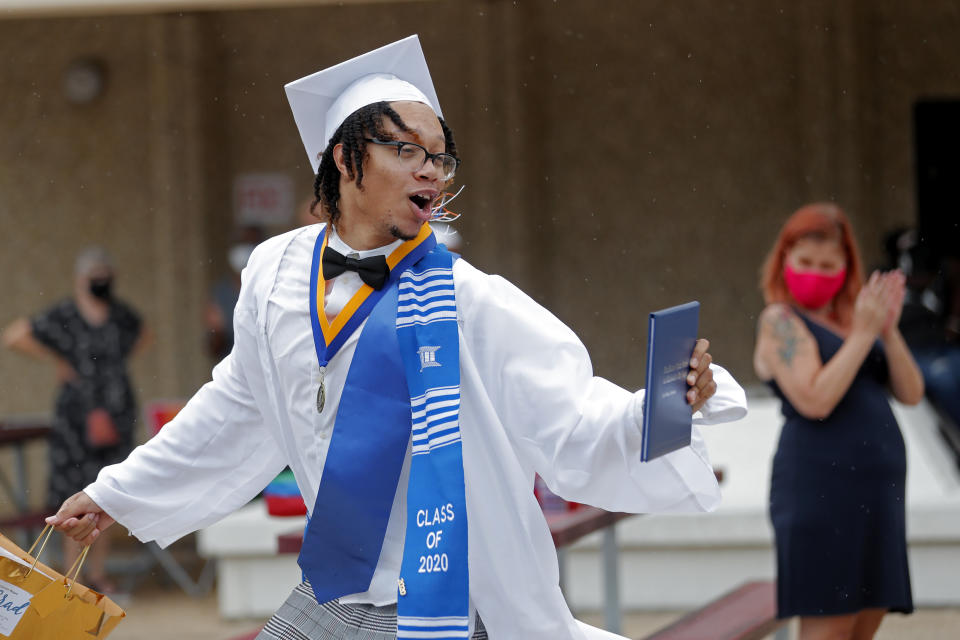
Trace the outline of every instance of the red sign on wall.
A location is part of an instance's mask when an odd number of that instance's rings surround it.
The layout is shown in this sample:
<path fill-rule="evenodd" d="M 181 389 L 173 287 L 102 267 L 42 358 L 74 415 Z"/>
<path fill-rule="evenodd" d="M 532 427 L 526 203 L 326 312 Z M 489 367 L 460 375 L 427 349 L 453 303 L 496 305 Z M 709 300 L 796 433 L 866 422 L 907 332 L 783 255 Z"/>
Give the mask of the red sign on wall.
<path fill-rule="evenodd" d="M 291 222 L 294 211 L 293 180 L 284 173 L 249 173 L 236 176 L 233 189 L 234 217 L 238 225 L 257 225 L 264 226 L 285 225 Z"/>

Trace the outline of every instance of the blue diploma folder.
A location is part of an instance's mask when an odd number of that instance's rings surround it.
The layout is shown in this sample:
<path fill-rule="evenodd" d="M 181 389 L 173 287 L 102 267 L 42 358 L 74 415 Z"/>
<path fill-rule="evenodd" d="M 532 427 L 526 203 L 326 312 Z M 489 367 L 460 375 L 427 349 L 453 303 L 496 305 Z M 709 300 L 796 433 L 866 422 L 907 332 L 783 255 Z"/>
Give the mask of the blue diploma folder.
<path fill-rule="evenodd" d="M 686 379 L 690 372 L 689 363 L 697 337 L 700 303 L 695 301 L 651 313 L 649 317 L 646 380 L 646 391 L 643 403 L 643 415 L 641 461 L 645 462 L 689 445 L 691 441 L 692 417 L 691 409 L 685 397 L 688 387 Z"/>

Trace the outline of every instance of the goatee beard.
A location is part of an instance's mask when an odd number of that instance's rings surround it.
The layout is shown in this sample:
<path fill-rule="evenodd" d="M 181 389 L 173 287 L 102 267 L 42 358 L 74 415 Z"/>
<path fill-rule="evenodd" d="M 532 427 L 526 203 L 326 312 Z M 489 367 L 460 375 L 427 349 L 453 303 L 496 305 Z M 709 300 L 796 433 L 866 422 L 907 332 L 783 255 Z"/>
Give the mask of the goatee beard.
<path fill-rule="evenodd" d="M 402 233 L 400 229 L 396 226 L 393 226 L 390 228 L 390 232 L 393 237 L 400 239 L 404 241 L 409 241 L 417 237 L 418 234 L 408 235 Z"/>

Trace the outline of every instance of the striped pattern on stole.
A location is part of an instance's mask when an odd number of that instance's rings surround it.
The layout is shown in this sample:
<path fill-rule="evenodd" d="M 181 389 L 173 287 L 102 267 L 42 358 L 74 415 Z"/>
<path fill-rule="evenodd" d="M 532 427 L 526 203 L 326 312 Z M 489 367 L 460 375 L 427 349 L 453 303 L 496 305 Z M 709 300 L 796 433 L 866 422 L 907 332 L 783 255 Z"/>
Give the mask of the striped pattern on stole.
<path fill-rule="evenodd" d="M 401 275 L 397 314 L 397 333 L 411 398 L 412 435 L 410 481 L 407 492 L 407 527 L 398 593 L 398 637 L 436 640 L 469 638 L 469 586 L 467 560 L 467 517 L 464 492 L 462 445 L 459 424 L 460 394 L 459 337 L 452 267 L 454 256 L 439 246 Z"/>

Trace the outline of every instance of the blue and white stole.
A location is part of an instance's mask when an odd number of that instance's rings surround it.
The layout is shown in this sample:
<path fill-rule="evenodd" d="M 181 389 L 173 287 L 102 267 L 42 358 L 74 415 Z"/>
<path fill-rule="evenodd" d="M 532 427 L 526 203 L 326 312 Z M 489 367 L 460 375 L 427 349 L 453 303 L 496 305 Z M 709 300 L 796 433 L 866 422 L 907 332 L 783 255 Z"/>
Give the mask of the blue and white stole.
<path fill-rule="evenodd" d="M 377 564 L 402 465 L 409 444 L 412 450 L 404 553 L 398 589 L 398 638 L 468 638 L 469 615 L 467 525 L 459 420 L 459 344 L 452 270 L 454 256 L 437 244 L 427 224 L 416 238 L 399 246 L 387 259 L 392 273 L 380 292 L 364 285 L 330 324 L 323 311 L 324 284 L 320 261 L 328 230 L 316 241 L 311 279 L 311 310 L 316 350 L 321 367 L 325 366 L 350 334 L 366 319 L 345 383 L 314 510 L 308 524 L 299 561 L 319 603 L 367 590 Z"/>
<path fill-rule="evenodd" d="M 398 638 L 467 638 L 469 619 L 467 548 L 467 516 L 465 503 L 461 437 L 459 428 L 460 380 L 458 328 L 452 265 L 454 257 L 442 247 L 438 247 L 401 275 L 396 321 L 397 333 L 409 390 L 412 415 L 412 450 L 410 480 L 407 492 L 407 523 L 398 602 Z"/>

